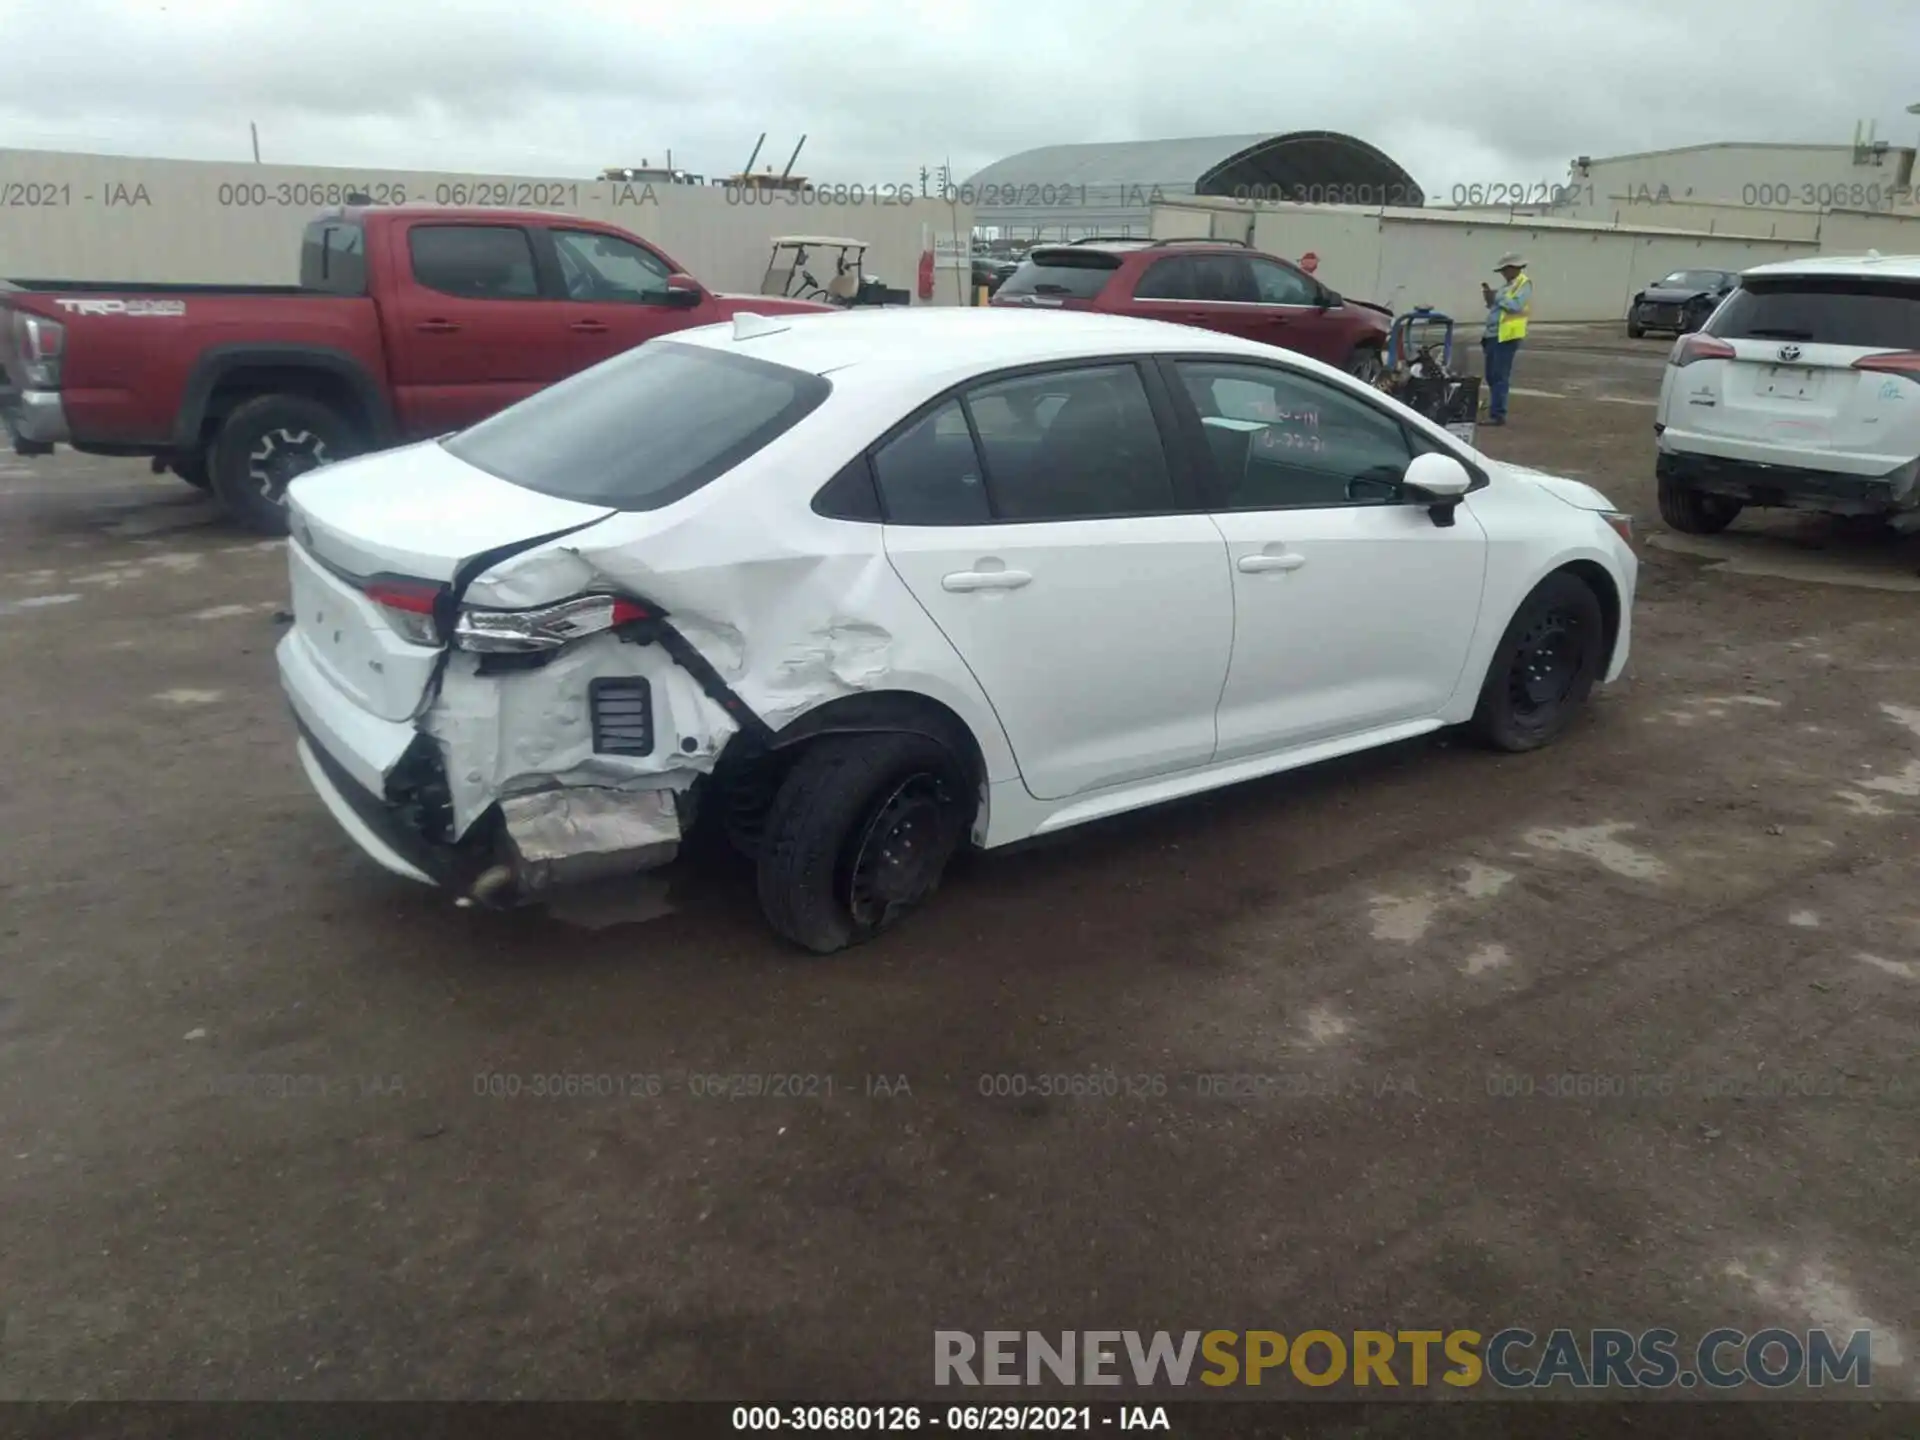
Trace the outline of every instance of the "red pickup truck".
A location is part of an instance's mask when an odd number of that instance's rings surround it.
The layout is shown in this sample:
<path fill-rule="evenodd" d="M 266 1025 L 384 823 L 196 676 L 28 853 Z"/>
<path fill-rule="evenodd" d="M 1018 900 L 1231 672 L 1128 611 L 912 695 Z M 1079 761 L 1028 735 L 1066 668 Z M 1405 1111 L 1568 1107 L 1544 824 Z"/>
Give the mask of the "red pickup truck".
<path fill-rule="evenodd" d="M 238 521 L 262 534 L 285 532 L 284 488 L 295 474 L 331 460 L 464 427 L 571 374 L 667 332 L 727 320 L 739 311 L 791 313 L 831 310 L 817 303 L 713 293 L 657 248 L 613 226 L 547 212 L 427 207 L 349 208 L 325 211 L 305 228 L 298 286 L 119 285 L 29 280 L 0 281 L 0 412 L 20 454 L 47 454 L 57 442 L 92 454 L 152 456 L 153 466 L 211 490 Z"/>

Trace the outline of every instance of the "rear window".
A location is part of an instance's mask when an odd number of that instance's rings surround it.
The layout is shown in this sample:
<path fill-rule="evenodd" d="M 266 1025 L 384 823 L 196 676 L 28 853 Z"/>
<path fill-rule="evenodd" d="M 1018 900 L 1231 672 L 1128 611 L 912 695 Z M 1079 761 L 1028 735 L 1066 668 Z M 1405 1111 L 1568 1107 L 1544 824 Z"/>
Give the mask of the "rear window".
<path fill-rule="evenodd" d="M 366 291 L 366 267 L 363 229 L 361 225 L 341 219 L 321 219 L 308 224 L 303 237 L 300 284 L 302 288 L 342 295 L 364 295 Z"/>
<path fill-rule="evenodd" d="M 1120 258 L 1110 253 L 1094 249 L 1036 250 L 1001 286 L 995 298 L 1023 296 L 1090 299 L 1097 297 L 1120 265 Z"/>
<path fill-rule="evenodd" d="M 1748 279 L 1718 310 L 1707 328 L 1709 333 L 1725 339 L 1764 339 L 1886 350 L 1920 350 L 1920 283 L 1886 280 L 1804 276 Z"/>
<path fill-rule="evenodd" d="M 449 453 L 497 477 L 542 494 L 629 511 L 655 510 L 681 499 L 746 460 L 818 407 L 832 390 L 826 379 L 782 366 L 691 345 L 655 342 L 636 348 L 544 390 L 443 442 Z"/>

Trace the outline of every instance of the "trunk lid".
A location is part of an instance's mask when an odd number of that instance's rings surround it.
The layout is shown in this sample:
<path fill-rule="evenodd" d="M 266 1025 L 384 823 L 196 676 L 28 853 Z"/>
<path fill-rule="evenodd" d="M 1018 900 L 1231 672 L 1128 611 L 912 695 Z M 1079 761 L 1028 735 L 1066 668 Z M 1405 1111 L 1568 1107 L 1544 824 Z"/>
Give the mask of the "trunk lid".
<path fill-rule="evenodd" d="M 459 589 L 478 557 L 500 558 L 566 532 L 590 526 L 617 512 L 607 507 L 544 495 L 491 476 L 447 453 L 437 442 L 428 442 L 311 471 L 289 486 L 289 574 L 296 635 L 320 670 L 355 705 L 386 720 L 405 720 L 418 711 L 445 648 L 428 628 L 435 592 Z"/>

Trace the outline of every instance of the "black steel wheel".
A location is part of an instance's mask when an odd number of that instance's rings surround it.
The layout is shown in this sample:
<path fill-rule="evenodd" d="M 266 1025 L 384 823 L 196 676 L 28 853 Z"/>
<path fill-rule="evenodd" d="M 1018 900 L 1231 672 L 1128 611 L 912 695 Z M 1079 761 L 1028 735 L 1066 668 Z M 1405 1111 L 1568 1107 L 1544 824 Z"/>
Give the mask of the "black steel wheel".
<path fill-rule="evenodd" d="M 767 922 L 783 937 L 815 953 L 829 953 L 863 942 L 898 924 L 933 895 L 950 859 L 966 838 L 974 808 L 962 770 L 946 747 L 922 734 L 885 732 L 876 734 L 824 737 L 811 743 L 787 773 L 764 819 L 757 849 L 757 890 Z"/>
<path fill-rule="evenodd" d="M 1475 735 L 1494 748 L 1514 752 L 1538 749 L 1557 738 L 1572 722 L 1606 666 L 1605 614 L 1593 589 L 1580 577 L 1564 570 L 1544 579 L 1520 606 L 1494 654 L 1472 722 Z"/>

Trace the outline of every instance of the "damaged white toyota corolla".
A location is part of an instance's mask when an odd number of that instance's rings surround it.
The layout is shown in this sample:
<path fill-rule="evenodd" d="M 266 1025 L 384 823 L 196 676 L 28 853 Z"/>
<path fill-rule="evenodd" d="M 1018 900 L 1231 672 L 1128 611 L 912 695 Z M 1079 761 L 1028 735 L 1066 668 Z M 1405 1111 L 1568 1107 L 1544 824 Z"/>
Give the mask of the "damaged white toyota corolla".
<path fill-rule="evenodd" d="M 1561 734 L 1594 685 L 1625 665 L 1636 571 L 1628 519 L 1588 486 L 1496 463 L 1337 370 L 1295 354 L 1206 331 L 1108 316 L 979 309 L 883 309 L 817 318 L 751 317 L 645 344 L 451 437 L 312 471 L 290 487 L 293 627 L 277 651 L 306 773 L 340 824 L 382 866 L 480 904 L 530 902 L 575 879 L 663 866 L 695 824 L 714 825 L 755 861 L 764 914 L 782 936 L 822 953 L 874 936 L 927 898 L 959 845 L 992 846 L 1463 722 L 1496 748 L 1532 750 Z"/>

